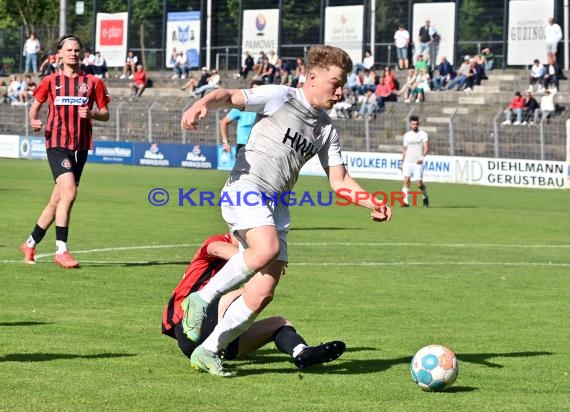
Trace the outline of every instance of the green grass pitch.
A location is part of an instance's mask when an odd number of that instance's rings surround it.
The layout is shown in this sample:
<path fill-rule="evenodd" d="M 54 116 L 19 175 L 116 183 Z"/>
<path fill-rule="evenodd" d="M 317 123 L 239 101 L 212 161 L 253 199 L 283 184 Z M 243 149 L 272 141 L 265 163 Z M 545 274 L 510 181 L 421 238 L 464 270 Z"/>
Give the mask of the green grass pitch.
<path fill-rule="evenodd" d="M 276 298 L 262 316 L 281 314 L 290 319 L 311 345 L 338 338 L 347 342 L 347 351 L 337 362 L 301 371 L 270 344 L 246 360 L 232 362 L 239 376 L 225 380 L 193 371 L 173 340 L 160 334 L 161 312 L 196 248 L 206 236 L 226 230 L 218 207 L 176 206 L 177 188 L 219 191 L 228 172 L 99 165 L 87 164 L 72 217 L 69 246 L 83 266 L 77 270 L 63 270 L 52 264 L 55 235 L 52 227 L 39 247 L 39 263 L 33 266 L 21 264 L 20 243 L 28 236 L 53 186 L 47 162 L 0 159 L 0 410 L 15 411 L 50 410 L 235 411 L 553 411 L 570 410 L 570 257 L 570 192 L 437 184 L 428 184 L 433 208 L 395 208 L 392 223 L 372 223 L 366 210 L 356 207 L 292 207 L 288 271 L 278 288 Z M 461 368 L 455 385 L 446 393 L 423 393 L 410 379 L 409 360 L 420 347 L 433 343 L 446 345 L 457 353 Z M 330 190 L 325 178 L 301 177 L 295 189 L 312 193 Z M 147 197 L 150 189 L 162 186 L 171 193 L 170 203 L 162 207 L 150 206 Z M 401 182 L 360 180 L 368 190 L 400 191 Z"/>

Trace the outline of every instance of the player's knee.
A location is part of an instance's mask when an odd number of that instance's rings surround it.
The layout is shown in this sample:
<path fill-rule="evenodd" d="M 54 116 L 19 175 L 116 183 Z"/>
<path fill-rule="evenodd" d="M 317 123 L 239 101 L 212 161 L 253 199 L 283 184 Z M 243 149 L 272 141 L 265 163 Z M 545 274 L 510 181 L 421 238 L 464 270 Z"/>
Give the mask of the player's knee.
<path fill-rule="evenodd" d="M 247 255 L 247 263 L 249 267 L 255 270 L 260 269 L 264 267 L 276 258 L 279 254 L 279 242 L 277 241 L 276 243 L 270 242 L 262 247 L 254 249 L 249 249 Z"/>
<path fill-rule="evenodd" d="M 260 312 L 266 307 L 270 304 L 273 299 L 274 295 L 273 292 L 264 292 L 266 293 L 261 293 L 256 296 L 253 300 L 249 302 L 254 306 L 249 308 L 253 310 L 253 312 L 259 313 Z"/>

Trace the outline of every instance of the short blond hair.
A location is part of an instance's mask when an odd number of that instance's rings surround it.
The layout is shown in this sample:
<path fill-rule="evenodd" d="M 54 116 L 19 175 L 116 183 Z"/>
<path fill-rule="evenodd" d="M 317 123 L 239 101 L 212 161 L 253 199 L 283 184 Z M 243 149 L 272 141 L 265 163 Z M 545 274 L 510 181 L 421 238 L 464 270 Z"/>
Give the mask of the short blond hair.
<path fill-rule="evenodd" d="M 307 70 L 311 70 L 313 68 L 329 69 L 334 66 L 339 67 L 346 75 L 352 71 L 353 65 L 352 61 L 348 54 L 343 50 L 337 47 L 325 45 L 315 45 L 310 48 L 306 57 L 306 64 Z"/>

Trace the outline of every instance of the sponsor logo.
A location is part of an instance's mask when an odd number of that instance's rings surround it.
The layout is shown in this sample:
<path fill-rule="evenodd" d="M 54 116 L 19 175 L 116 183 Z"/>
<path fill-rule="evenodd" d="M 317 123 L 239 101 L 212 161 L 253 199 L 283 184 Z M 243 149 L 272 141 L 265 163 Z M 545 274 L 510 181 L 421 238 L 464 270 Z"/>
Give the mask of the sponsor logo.
<path fill-rule="evenodd" d="M 58 90 L 62 88 L 64 86 L 55 86 L 55 89 Z"/>
<path fill-rule="evenodd" d="M 100 46 L 118 46 L 122 45 L 125 21 L 121 19 L 117 20 L 101 20 L 101 29 Z"/>
<path fill-rule="evenodd" d="M 257 14 L 255 22 L 256 28 L 258 31 L 257 35 L 261 35 L 265 34 L 263 32 L 266 26 L 267 20 L 264 14 Z"/>
<path fill-rule="evenodd" d="M 54 100 L 54 105 L 62 105 L 81 106 L 87 104 L 89 100 L 90 99 L 86 97 L 70 96 L 56 96 Z"/>
<path fill-rule="evenodd" d="M 82 94 L 86 94 L 89 89 L 88 85 L 85 83 L 80 83 L 77 87 L 77 91 Z"/>
<path fill-rule="evenodd" d="M 150 146 L 149 150 L 145 150 L 144 158 L 139 160 L 139 165 L 162 166 L 169 166 L 169 160 L 165 158 L 164 154 L 161 153 L 157 144 L 155 143 Z"/>
<path fill-rule="evenodd" d="M 206 156 L 203 155 L 200 149 L 199 145 L 194 145 L 192 152 L 188 152 L 185 160 L 181 161 L 181 167 L 194 168 L 212 168 L 212 163 L 208 162 Z"/>
<path fill-rule="evenodd" d="M 178 26 L 177 29 L 178 41 L 181 41 L 179 42 L 184 43 L 188 41 L 190 36 L 189 35 L 190 31 L 190 27 L 188 26 L 184 27 Z"/>
<path fill-rule="evenodd" d="M 68 159 L 64 159 L 61 164 L 62 167 L 69 170 L 72 166 L 70 160 Z"/>

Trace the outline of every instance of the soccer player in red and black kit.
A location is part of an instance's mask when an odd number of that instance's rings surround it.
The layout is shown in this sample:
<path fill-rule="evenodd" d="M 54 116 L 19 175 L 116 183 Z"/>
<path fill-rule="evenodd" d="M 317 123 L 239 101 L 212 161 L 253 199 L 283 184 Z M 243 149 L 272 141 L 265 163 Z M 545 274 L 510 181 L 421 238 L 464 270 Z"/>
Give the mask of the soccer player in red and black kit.
<path fill-rule="evenodd" d="M 48 228 L 55 220 L 56 228 L 56 250 L 55 263 L 65 268 L 74 268 L 79 266 L 67 250 L 68 230 L 71 210 L 77 194 L 77 188 L 88 154 L 88 150 L 92 148 L 92 120 L 108 121 L 110 116 L 107 106 L 110 100 L 105 85 L 99 78 L 81 71 L 79 54 L 82 47 L 81 41 L 77 36 L 69 34 L 60 38 L 57 45 L 58 52 L 63 61 L 63 71 L 45 77 L 34 92 L 35 99 L 29 111 L 30 124 L 36 133 L 45 125 L 38 117 L 42 105 L 47 101 L 50 106 L 45 131 L 47 156 L 55 183 L 49 202 L 38 219 L 36 225 L 28 239 L 21 246 L 26 263 L 34 264 L 36 246 L 43 238 Z M 99 110 L 92 109 L 95 102 Z"/>
<path fill-rule="evenodd" d="M 238 252 L 237 242 L 229 234 L 212 236 L 206 239 L 194 256 L 182 279 L 176 287 L 163 313 L 162 324 L 162 333 L 176 339 L 182 352 L 189 358 L 194 350 L 210 333 L 224 315 L 228 306 L 243 293 L 243 289 L 234 290 L 213 300 L 206 309 L 206 316 L 201 329 L 201 335 L 197 343 L 192 341 L 184 334 L 182 326 L 184 315 L 181 305 L 182 301 L 191 293 L 201 289 L 226 263 L 230 258 Z M 334 360 L 341 356 L 345 349 L 345 344 L 340 341 L 334 341 L 316 346 L 307 346 L 306 342 L 296 331 L 288 320 L 282 317 L 270 317 L 253 323 L 246 331 L 228 345 L 221 353 L 222 359 L 231 360 L 252 352 L 273 340 L 276 346 L 281 352 L 289 354 L 297 367 L 302 368 Z M 220 362 L 218 374 L 222 376 L 230 376 L 234 373 L 225 371 Z"/>

